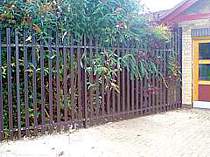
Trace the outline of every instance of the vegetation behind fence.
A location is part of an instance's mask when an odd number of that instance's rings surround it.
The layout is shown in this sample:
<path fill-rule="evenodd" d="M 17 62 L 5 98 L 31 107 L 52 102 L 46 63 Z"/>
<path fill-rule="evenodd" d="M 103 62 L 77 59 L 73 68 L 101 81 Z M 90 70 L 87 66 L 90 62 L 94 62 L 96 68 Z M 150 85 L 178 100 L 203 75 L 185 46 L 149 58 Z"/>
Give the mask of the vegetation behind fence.
<path fill-rule="evenodd" d="M 9 29 L 0 33 L 0 137 L 0 141 L 6 138 L 15 138 L 25 136 L 37 135 L 41 133 L 65 130 L 75 127 L 85 127 L 109 121 L 162 112 L 181 107 L 181 86 L 179 70 L 180 70 L 180 57 L 178 52 L 180 51 L 179 36 L 180 34 L 176 32 L 168 45 L 163 44 L 156 47 L 145 46 L 143 41 L 141 42 L 130 41 L 123 43 L 120 42 L 104 47 L 100 38 L 88 37 L 78 37 L 68 34 L 64 37 L 58 33 L 54 34 L 56 38 L 50 38 L 46 40 L 38 40 L 32 32 L 26 31 L 22 34 Z"/>

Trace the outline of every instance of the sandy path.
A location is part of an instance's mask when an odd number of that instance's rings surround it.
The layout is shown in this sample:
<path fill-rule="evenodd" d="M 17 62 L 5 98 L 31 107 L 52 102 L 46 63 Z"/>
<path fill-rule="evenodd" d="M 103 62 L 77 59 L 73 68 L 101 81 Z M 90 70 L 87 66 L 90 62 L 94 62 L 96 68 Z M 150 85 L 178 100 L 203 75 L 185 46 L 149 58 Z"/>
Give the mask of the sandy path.
<path fill-rule="evenodd" d="M 4 143 L 0 145 L 0 157 L 79 157 L 182 157 L 210 157 L 210 111 L 193 109 L 191 110 L 182 110 L 144 117 L 113 123 L 109 123 L 105 125 L 86 129 L 82 129 L 73 133 L 66 133 L 59 135 L 50 135 L 41 137 L 33 140 L 29 139 L 14 142 Z"/>

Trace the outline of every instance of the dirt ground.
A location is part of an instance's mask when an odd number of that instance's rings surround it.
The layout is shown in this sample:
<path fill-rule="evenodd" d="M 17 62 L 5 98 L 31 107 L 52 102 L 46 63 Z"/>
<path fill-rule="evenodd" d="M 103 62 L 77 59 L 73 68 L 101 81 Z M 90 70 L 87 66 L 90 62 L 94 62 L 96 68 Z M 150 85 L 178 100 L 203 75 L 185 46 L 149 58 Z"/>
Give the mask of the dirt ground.
<path fill-rule="evenodd" d="M 181 110 L 155 115 L 113 123 L 109 123 L 105 125 L 86 129 L 81 129 L 73 133 L 66 133 L 59 135 L 49 135 L 34 139 L 26 139 L 24 140 L 0 144 L 0 157 L 210 157 L 210 111 L 206 110 L 201 110 L 191 109 L 189 110 Z"/>

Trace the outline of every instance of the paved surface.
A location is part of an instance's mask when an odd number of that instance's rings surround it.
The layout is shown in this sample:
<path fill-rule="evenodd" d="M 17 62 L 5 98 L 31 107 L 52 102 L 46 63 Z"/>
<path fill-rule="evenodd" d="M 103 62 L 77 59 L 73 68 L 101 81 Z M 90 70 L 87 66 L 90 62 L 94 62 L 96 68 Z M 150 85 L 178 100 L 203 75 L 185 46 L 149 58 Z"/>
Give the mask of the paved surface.
<path fill-rule="evenodd" d="M 181 110 L 150 116 L 114 123 L 110 123 L 102 126 L 86 129 L 82 129 L 76 132 L 66 134 L 41 137 L 34 140 L 28 139 L 20 141 L 6 143 L 0 144 L 0 157 L 210 157 L 210 111 L 206 110 L 197 110 L 193 109 L 191 110 Z"/>

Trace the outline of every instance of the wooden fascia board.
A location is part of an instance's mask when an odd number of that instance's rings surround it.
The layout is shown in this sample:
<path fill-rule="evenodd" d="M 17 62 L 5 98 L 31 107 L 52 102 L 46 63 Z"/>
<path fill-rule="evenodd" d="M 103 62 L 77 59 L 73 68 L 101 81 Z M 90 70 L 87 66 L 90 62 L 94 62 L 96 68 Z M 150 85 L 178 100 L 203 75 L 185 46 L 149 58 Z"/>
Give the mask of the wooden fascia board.
<path fill-rule="evenodd" d="M 185 2 L 182 6 L 181 6 L 172 11 L 170 12 L 172 13 L 170 13 L 161 20 L 162 23 L 170 23 L 170 21 L 177 17 L 179 15 L 194 4 L 194 3 L 198 1 L 199 0 L 193 0 Z"/>
<path fill-rule="evenodd" d="M 168 24 L 171 23 L 179 23 L 180 22 L 189 21 L 201 19 L 206 19 L 210 18 L 210 13 L 199 13 L 201 14 L 196 14 L 182 15 L 184 16 L 181 15 L 168 22 Z"/>

